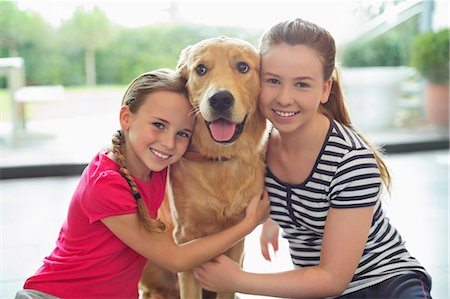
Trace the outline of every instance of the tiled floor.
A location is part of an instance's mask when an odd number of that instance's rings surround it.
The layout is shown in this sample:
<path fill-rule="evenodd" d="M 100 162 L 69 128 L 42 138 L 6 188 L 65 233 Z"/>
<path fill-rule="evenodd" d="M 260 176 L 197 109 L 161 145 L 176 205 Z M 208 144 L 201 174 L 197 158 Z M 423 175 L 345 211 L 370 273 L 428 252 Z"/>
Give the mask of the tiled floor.
<path fill-rule="evenodd" d="M 428 270 L 433 278 L 432 296 L 436 299 L 450 299 L 449 286 L 449 204 L 448 200 L 449 168 L 449 150 L 392 155 L 386 158 L 394 178 L 391 198 L 387 199 L 385 203 L 392 221 L 401 232 L 410 251 Z M 0 298 L 13 298 L 16 291 L 20 289 L 25 279 L 35 271 L 40 264 L 43 257 L 51 251 L 66 213 L 71 194 L 78 181 L 78 176 L 73 177 L 58 177 L 4 180 L 0 181 L 1 185 L 1 259 Z M 272 263 L 265 262 L 259 254 L 258 229 L 247 238 L 245 268 L 251 271 L 264 272 L 290 269 L 291 265 L 285 241 Z M 241 298 L 262 298 L 257 296 L 240 295 Z"/>

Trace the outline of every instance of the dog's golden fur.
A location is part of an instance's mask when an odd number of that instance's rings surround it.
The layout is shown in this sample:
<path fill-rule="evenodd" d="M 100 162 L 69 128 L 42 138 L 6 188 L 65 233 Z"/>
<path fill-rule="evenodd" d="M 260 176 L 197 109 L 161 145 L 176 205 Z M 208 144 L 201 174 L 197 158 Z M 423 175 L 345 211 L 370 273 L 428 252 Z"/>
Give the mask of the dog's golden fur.
<path fill-rule="evenodd" d="M 190 147 L 184 158 L 170 167 L 171 191 L 170 202 L 176 242 L 181 243 L 219 231 L 236 223 L 242 219 L 250 198 L 262 190 L 264 182 L 264 163 L 263 150 L 265 135 L 266 122 L 258 107 L 257 102 L 260 90 L 259 71 L 260 58 L 255 48 L 246 42 L 234 38 L 220 37 L 202 41 L 183 50 L 178 63 L 177 69 L 186 80 L 190 101 L 196 113 L 196 121 Z M 181 299 L 195 299 L 201 297 L 201 289 L 192 272 L 179 273 L 179 280 Z M 243 254 L 243 241 L 226 253 L 236 261 L 241 262 Z M 234 298 L 234 294 L 218 294 L 218 298 Z M 208 126 L 219 118 L 218 129 Z"/>

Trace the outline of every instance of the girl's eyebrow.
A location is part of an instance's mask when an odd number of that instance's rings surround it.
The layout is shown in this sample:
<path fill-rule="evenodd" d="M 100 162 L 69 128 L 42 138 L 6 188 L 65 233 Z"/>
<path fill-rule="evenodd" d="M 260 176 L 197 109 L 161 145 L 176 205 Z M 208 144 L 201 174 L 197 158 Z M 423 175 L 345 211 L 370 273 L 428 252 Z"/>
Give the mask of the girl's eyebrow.
<path fill-rule="evenodd" d="M 307 80 L 314 81 L 314 79 L 310 76 L 298 76 L 293 78 L 292 81 L 296 81 L 301 80 L 299 81 Z M 265 76 L 269 76 L 273 77 L 280 78 L 280 76 L 276 74 L 270 72 L 266 72 L 261 75 Z"/>
<path fill-rule="evenodd" d="M 314 79 L 312 77 L 308 76 L 301 76 L 293 78 L 294 81 L 301 80 L 301 81 L 305 80 L 309 80 L 314 81 Z"/>
<path fill-rule="evenodd" d="M 151 116 L 154 120 L 159 121 L 164 123 L 168 123 L 170 122 L 166 120 L 159 117 L 153 116 Z"/>
<path fill-rule="evenodd" d="M 261 75 L 266 75 L 276 77 L 281 77 L 279 75 L 269 72 L 265 72 Z"/>

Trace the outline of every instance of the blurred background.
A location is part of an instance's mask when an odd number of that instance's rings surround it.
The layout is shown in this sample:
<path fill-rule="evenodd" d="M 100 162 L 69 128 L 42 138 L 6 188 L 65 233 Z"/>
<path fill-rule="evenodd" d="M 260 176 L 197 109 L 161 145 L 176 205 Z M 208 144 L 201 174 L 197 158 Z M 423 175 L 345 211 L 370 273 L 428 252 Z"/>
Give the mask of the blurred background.
<path fill-rule="evenodd" d="M 349 110 L 354 126 L 371 141 L 382 148 L 394 175 L 391 210 L 392 220 L 402 227 L 407 240 L 435 278 L 433 298 L 449 298 L 448 243 L 449 211 L 448 207 L 449 161 L 449 2 L 442 0 L 346 1 L 6 1 L 0 0 L 0 118 L 1 249 L 0 298 L 11 298 L 27 276 L 33 274 L 44 256 L 50 252 L 67 211 L 67 206 L 82 170 L 99 149 L 109 144 L 112 133 L 119 128 L 118 115 L 121 99 L 128 83 L 139 74 L 160 67 L 175 68 L 180 50 L 205 38 L 225 35 L 242 38 L 257 47 L 260 35 L 275 22 L 301 17 L 328 29 L 335 38 L 338 49 L 337 58 Z M 247 267 L 256 271 L 291 268 L 287 249 L 279 253 L 279 262 L 267 265 L 259 257 L 258 241 L 256 232 L 249 237 Z"/>

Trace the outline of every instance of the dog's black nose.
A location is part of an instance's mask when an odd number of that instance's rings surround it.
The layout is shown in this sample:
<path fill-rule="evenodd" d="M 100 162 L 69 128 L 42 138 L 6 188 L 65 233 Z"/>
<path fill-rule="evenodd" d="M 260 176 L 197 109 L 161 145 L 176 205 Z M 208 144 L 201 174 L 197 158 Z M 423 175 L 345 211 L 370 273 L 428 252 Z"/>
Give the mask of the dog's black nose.
<path fill-rule="evenodd" d="M 233 105 L 234 101 L 234 97 L 233 96 L 230 92 L 226 91 L 221 91 L 215 94 L 209 99 L 210 105 L 214 110 L 219 111 L 224 111 Z"/>

